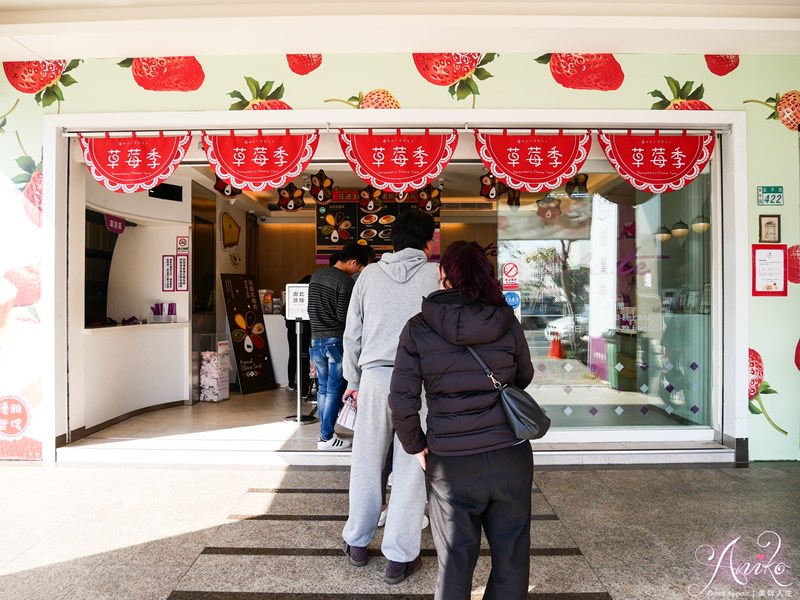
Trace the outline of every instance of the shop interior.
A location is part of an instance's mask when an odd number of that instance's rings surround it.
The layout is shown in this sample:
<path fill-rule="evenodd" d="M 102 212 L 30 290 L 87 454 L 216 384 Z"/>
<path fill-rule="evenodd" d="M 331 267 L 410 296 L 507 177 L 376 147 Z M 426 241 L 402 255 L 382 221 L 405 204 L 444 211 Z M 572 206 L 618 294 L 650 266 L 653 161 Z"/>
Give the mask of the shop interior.
<path fill-rule="evenodd" d="M 500 189 L 492 199 L 480 195 L 486 169 L 476 155 L 470 133 L 461 133 L 458 152 L 434 184 L 440 192 L 439 230 L 441 250 L 458 238 L 478 241 L 498 267 L 511 260 L 524 264 L 517 312 L 528 337 L 537 374 L 531 390 L 553 414 L 555 427 L 709 427 L 711 423 L 709 335 L 711 247 L 709 231 L 713 206 L 708 176 L 703 176 L 669 201 L 633 189 L 614 172 L 596 148 L 579 175 L 562 188 L 538 195 Z M 231 273 L 250 274 L 263 301 L 265 291 L 272 302 L 263 303 L 261 316 L 274 372 L 267 394 L 243 394 L 238 370 L 232 368 L 218 383 L 216 410 L 227 410 L 258 419 L 258 406 L 273 403 L 268 419 L 291 414 L 297 394 L 286 388 L 289 336 L 281 308 L 281 291 L 328 262 L 319 254 L 318 207 L 308 191 L 311 179 L 323 169 L 336 190 L 357 191 L 366 185 L 350 169 L 332 135 L 322 139 L 317 155 L 294 185 L 304 191 L 301 209 L 283 210 L 276 191 L 244 192 L 220 184 L 197 142 L 165 187 L 141 194 L 115 194 L 102 189 L 79 163 L 73 166 L 70 182 L 70 230 L 86 247 L 79 260 L 70 253 L 70 441 L 74 442 L 155 410 L 165 415 L 182 407 L 204 405 L 201 375 L 203 354 L 218 351 L 216 360 L 229 361 L 217 344 L 231 337 L 219 275 Z M 164 291 L 164 255 L 180 255 L 176 240 L 189 236 L 189 275 L 184 289 Z M 660 350 L 668 322 L 684 321 L 677 346 L 689 337 L 703 360 L 681 361 Z M 675 396 L 664 363 L 692 376 L 693 402 Z M 122 216 L 126 225 L 122 233 L 110 233 L 103 216 L 108 214 Z M 559 206 L 559 214 L 542 222 L 542 206 Z M 301 412 L 313 413 L 313 395 L 298 402 Z M 153 314 L 154 305 L 170 306 L 167 316 Z M 617 265 L 608 275 L 598 263 Z M 609 242 L 601 253 L 600 238 Z"/>

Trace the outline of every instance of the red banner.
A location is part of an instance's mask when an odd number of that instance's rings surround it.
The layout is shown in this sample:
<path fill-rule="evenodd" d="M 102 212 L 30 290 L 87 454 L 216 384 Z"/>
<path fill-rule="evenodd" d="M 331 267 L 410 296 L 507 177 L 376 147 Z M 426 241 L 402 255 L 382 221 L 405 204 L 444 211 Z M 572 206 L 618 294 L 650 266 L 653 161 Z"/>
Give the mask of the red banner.
<path fill-rule="evenodd" d="M 423 188 L 440 176 L 453 154 L 458 141 L 457 133 L 454 129 L 451 133 L 439 134 L 405 134 L 398 132 L 391 134 L 351 134 L 340 132 L 339 139 L 346 158 L 354 171 L 361 179 L 378 189 L 397 193 L 406 192 Z"/>
<path fill-rule="evenodd" d="M 135 133 L 130 137 L 97 137 L 87 138 L 79 135 L 79 139 L 87 166 L 93 178 L 109 190 L 120 193 L 131 193 L 145 191 L 154 187 L 169 178 L 183 159 L 191 139 L 191 135 L 177 136 L 138 137 Z"/>
<path fill-rule="evenodd" d="M 533 132 L 529 135 L 507 134 L 484 134 L 476 129 L 475 134 L 476 148 L 483 163 L 496 178 L 504 183 L 510 188 L 532 192 L 549 191 L 557 188 L 577 174 L 587 158 L 591 142 L 590 133 L 575 135 L 538 135 Z"/>
<path fill-rule="evenodd" d="M 281 188 L 303 172 L 313 157 L 319 141 L 318 131 L 306 134 L 261 135 L 263 134 L 238 136 L 233 134 L 220 136 L 203 133 L 203 142 L 206 155 L 217 176 L 229 184 L 237 188 L 254 191 L 262 191 L 268 188 Z"/>
<path fill-rule="evenodd" d="M 698 135 L 661 135 L 657 130 L 654 135 L 608 134 L 601 131 L 598 135 L 598 140 L 608 160 L 619 174 L 637 189 L 654 194 L 678 190 L 686 186 L 700 174 L 712 156 L 714 145 L 714 134 Z"/>

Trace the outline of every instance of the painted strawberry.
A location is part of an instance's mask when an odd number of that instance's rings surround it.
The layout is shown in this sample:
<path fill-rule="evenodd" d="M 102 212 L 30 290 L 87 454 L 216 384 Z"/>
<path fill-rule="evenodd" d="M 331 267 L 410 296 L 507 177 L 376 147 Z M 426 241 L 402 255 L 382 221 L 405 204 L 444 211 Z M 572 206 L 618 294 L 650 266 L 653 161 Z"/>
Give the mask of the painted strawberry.
<path fill-rule="evenodd" d="M 552 75 L 556 82 L 566 88 L 574 89 L 607 91 L 619 89 L 624 80 L 624 74 L 618 62 L 612 54 L 594 53 L 548 53 L 539 57 L 535 60 L 541 64 L 548 64 Z"/>
<path fill-rule="evenodd" d="M 156 57 L 128 58 L 118 63 L 120 67 L 131 68 L 134 80 L 143 89 L 151 91 L 179 91 L 184 92 L 197 90 L 204 83 L 205 75 L 202 67 L 194 56 L 174 56 L 170 57 Z"/>
<path fill-rule="evenodd" d="M 251 77 L 245 76 L 244 78 L 246 82 L 251 96 L 251 100 L 247 100 L 237 89 L 227 94 L 238 101 L 230 105 L 229 110 L 286 110 L 292 108 L 288 104 L 281 99 L 285 91 L 283 83 L 273 90 L 274 81 L 265 81 L 262 87 L 258 81 Z"/>
<path fill-rule="evenodd" d="M 724 76 L 736 69 L 739 65 L 740 60 L 738 55 L 724 54 L 726 55 L 714 55 L 709 54 L 704 55 L 705 61 L 710 72 L 719 76 Z"/>
<path fill-rule="evenodd" d="M 291 71 L 299 75 L 307 75 L 319 67 L 322 62 L 322 54 L 286 54 L 287 63 Z"/>
<path fill-rule="evenodd" d="M 796 346 L 795 351 L 795 353 L 794 362 L 797 369 L 800 370 L 800 339 L 799 339 Z"/>
<path fill-rule="evenodd" d="M 42 186 L 43 176 L 41 163 L 36 163 L 32 157 L 25 153 L 16 159 L 17 165 L 24 171 L 12 178 L 12 182 L 16 184 L 22 192 L 23 200 L 23 206 L 25 213 L 28 217 L 36 226 L 41 227 L 42 205 Z M 21 142 L 18 135 L 18 141 L 21 147 Z"/>
<path fill-rule="evenodd" d="M 745 103 L 757 103 L 763 105 L 773 110 L 767 117 L 767 120 L 779 120 L 788 129 L 795 132 L 800 130 L 800 91 L 796 90 L 792 90 L 782 95 L 778 93 L 764 101 L 752 99 L 742 101 Z"/>
<path fill-rule="evenodd" d="M 762 394 L 777 394 L 778 392 L 770 387 L 770 385 L 764 379 L 764 371 L 763 360 L 760 354 L 752 348 L 749 348 L 749 378 L 748 389 L 749 409 L 752 414 L 763 414 L 771 426 L 784 435 L 788 433 L 778 426 L 770 417 L 767 412 L 761 397 Z"/>
<path fill-rule="evenodd" d="M 792 283 L 799 284 L 800 282 L 800 245 L 794 245 L 788 248 L 787 273 L 788 280 Z"/>
<path fill-rule="evenodd" d="M 442 86 L 449 86 L 448 90 L 451 96 L 460 101 L 472 95 L 472 106 L 475 106 L 476 96 L 480 93 L 475 79 L 482 81 L 493 76 L 484 66 L 491 62 L 498 56 L 494 53 L 488 53 L 484 55 L 480 53 L 413 53 L 413 61 L 420 75 L 432 84 Z"/>
<path fill-rule="evenodd" d="M 354 108 L 361 109 L 397 109 L 402 107 L 399 102 L 391 92 L 383 88 L 379 88 L 370 91 L 365 94 L 361 92 L 356 96 L 352 96 L 346 100 L 333 98 L 324 100 L 326 102 L 338 102 L 346 104 Z"/>
<path fill-rule="evenodd" d="M 60 86 L 67 87 L 77 82 L 69 73 L 80 64 L 81 60 L 76 59 L 71 61 L 61 60 L 27 61 L 4 62 L 3 66 L 5 74 L 10 84 L 17 90 L 23 93 L 34 94 L 37 103 L 45 107 L 64 100 L 63 93 Z"/>
<path fill-rule="evenodd" d="M 38 268 L 32 265 L 10 268 L 5 274 L 5 278 L 17 288 L 17 293 L 14 304 L 15 307 L 30 306 L 35 304 L 41 299 L 41 279 Z"/>
<path fill-rule="evenodd" d="M 656 110 L 714 110 L 705 102 L 701 100 L 704 94 L 704 88 L 702 84 L 694 90 L 694 81 L 687 81 L 682 85 L 676 80 L 669 76 L 665 77 L 673 99 L 668 99 L 660 90 L 653 90 L 648 94 L 659 100 L 651 105 L 651 109 Z"/>

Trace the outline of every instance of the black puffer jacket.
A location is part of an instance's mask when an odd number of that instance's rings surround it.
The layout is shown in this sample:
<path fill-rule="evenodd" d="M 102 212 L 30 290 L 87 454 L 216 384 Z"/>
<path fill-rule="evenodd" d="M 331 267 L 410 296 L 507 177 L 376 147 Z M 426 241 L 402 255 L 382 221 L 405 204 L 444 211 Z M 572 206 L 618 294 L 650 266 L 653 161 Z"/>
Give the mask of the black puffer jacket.
<path fill-rule="evenodd" d="M 401 333 L 391 383 L 389 402 L 394 428 L 406 452 L 414 454 L 428 447 L 431 452 L 443 455 L 469 455 L 511 446 L 519 442 L 507 424 L 497 390 L 464 345 L 472 345 L 500 382 L 526 387 L 534 377 L 528 345 L 521 326 L 510 307 L 473 303 L 461 296 L 457 290 L 436 291 L 423 300 L 422 312 L 411 318 Z M 426 436 L 420 425 L 421 394 L 423 382 L 428 410 Z"/>

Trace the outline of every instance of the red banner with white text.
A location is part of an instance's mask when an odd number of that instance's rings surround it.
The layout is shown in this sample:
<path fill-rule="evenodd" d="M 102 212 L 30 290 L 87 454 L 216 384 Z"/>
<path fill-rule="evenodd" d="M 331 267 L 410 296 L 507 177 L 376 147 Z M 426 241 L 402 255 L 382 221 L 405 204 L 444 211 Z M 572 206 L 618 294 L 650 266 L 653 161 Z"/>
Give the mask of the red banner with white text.
<path fill-rule="evenodd" d="M 648 135 L 618 134 L 608 134 L 601 131 L 598 136 L 598 140 L 608 160 L 619 174 L 637 189 L 655 194 L 679 190 L 687 185 L 701 173 L 713 154 L 715 139 L 713 133 L 702 135 L 689 135 L 685 132 L 681 135 L 664 135 L 658 132 Z"/>
<path fill-rule="evenodd" d="M 204 133 L 202 138 L 207 158 L 218 177 L 236 188 L 254 191 L 283 187 L 303 172 L 313 157 L 319 141 L 319 133 L 315 131 L 307 134 L 293 134 L 287 133 L 279 135 L 236 135 L 232 132 L 228 135 L 211 135 Z"/>
<path fill-rule="evenodd" d="M 479 156 L 486 167 L 495 177 L 510 188 L 532 192 L 550 191 L 557 188 L 576 175 L 588 157 L 591 140 L 589 133 L 581 134 L 569 134 L 539 135 L 534 132 L 530 134 L 488 134 L 475 130 L 475 142 Z"/>
<path fill-rule="evenodd" d="M 387 134 L 381 133 L 353 134 L 340 132 L 339 136 L 340 144 L 347 160 L 356 174 L 363 180 L 380 190 L 397 193 L 406 192 L 423 188 L 438 178 L 451 158 L 458 142 L 456 130 L 444 134 L 426 132 L 422 134 L 405 134 L 399 131 Z"/>
<path fill-rule="evenodd" d="M 135 133 L 128 137 L 112 137 L 108 134 L 104 137 L 86 137 L 79 135 L 79 139 L 87 166 L 93 178 L 109 190 L 120 193 L 131 193 L 149 190 L 169 178 L 183 159 L 191 139 L 191 135 L 171 136 L 139 137 Z"/>

